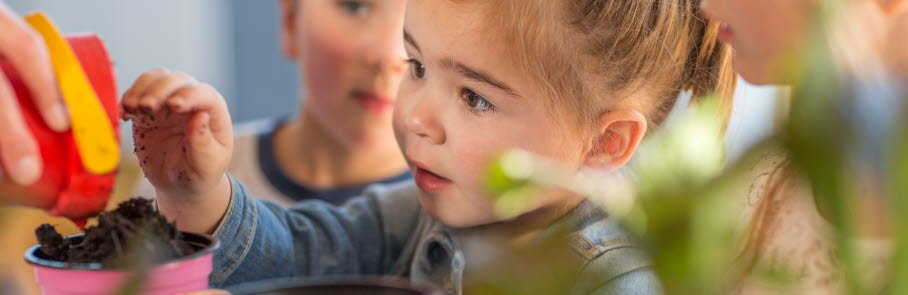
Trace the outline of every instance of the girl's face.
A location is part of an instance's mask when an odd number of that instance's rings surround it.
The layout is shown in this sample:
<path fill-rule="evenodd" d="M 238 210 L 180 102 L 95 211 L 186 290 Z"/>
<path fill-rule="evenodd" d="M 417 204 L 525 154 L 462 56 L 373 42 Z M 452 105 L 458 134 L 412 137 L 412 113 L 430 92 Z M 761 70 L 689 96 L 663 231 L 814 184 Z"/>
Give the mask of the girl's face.
<path fill-rule="evenodd" d="M 421 191 L 420 202 L 429 214 L 448 226 L 463 227 L 492 223 L 499 220 L 492 208 L 491 196 L 481 185 L 485 168 L 502 151 L 518 148 L 569 164 L 583 162 L 583 140 L 561 128 L 528 75 L 520 70 L 510 58 L 507 47 L 483 22 L 482 14 L 468 4 L 455 4 L 447 0 L 409 1 L 404 27 L 405 45 L 410 65 L 402 83 L 394 113 L 393 126 L 400 148 L 405 155 Z M 564 199 L 550 196 L 528 206 L 527 211 L 564 203 Z"/>
<path fill-rule="evenodd" d="M 396 149 L 390 129 L 391 112 L 400 80 L 406 69 L 401 31 L 406 1 L 399 0 L 283 0 L 283 50 L 286 55 L 299 63 L 305 92 L 305 106 L 321 127 L 327 129 L 332 136 L 347 147 L 355 148 L 359 147 Z"/>
<path fill-rule="evenodd" d="M 720 32 L 720 39 L 734 48 L 734 68 L 745 80 L 757 84 L 783 83 L 778 78 L 784 62 L 800 49 L 803 37 L 815 10 L 816 0 L 703 0 L 700 5 L 706 17 L 723 22 L 723 28 Z"/>

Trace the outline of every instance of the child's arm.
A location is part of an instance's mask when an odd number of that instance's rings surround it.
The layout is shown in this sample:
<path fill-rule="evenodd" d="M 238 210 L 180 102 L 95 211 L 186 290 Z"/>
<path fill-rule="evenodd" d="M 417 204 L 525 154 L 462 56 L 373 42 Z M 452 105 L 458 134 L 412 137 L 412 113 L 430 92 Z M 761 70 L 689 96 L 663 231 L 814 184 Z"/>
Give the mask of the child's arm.
<path fill-rule="evenodd" d="M 383 274 L 394 268 L 403 245 L 412 236 L 418 224 L 420 211 L 415 188 L 390 190 L 375 188 L 339 208 L 322 202 L 309 202 L 288 210 L 272 203 L 259 200 L 248 194 L 244 188 L 225 174 L 229 161 L 232 145 L 230 118 L 223 98 L 211 87 L 197 82 L 185 74 L 156 69 L 142 75 L 126 93 L 122 101 L 125 117 L 133 120 L 136 151 L 147 178 L 155 187 L 159 209 L 165 216 L 176 221 L 179 229 L 185 231 L 214 233 L 222 247 L 215 255 L 210 285 L 220 287 L 256 280 L 294 276 Z"/>
<path fill-rule="evenodd" d="M 180 230 L 192 232 L 211 233 L 219 223 L 227 209 L 230 198 L 230 185 L 225 173 L 230 160 L 232 149 L 232 128 L 225 101 L 216 90 L 206 84 L 200 83 L 184 73 L 159 68 L 147 72 L 140 76 L 131 88 L 126 91 L 121 101 L 124 119 L 133 121 L 135 149 L 146 177 L 155 187 L 159 209 L 163 215 L 175 221 Z"/>
<path fill-rule="evenodd" d="M 233 183 L 233 194 L 228 211 L 214 235 L 221 241 L 221 248 L 214 256 L 214 269 L 211 276 L 211 286 L 222 288 L 246 282 L 278 278 L 310 276 L 353 276 L 389 274 L 400 267 L 398 259 L 407 241 L 414 236 L 420 222 L 420 209 L 416 190 L 413 185 L 377 186 L 370 187 L 362 196 L 352 199 L 340 207 L 319 201 L 308 201 L 288 209 L 267 201 L 259 200 L 252 196 L 234 178 Z"/>

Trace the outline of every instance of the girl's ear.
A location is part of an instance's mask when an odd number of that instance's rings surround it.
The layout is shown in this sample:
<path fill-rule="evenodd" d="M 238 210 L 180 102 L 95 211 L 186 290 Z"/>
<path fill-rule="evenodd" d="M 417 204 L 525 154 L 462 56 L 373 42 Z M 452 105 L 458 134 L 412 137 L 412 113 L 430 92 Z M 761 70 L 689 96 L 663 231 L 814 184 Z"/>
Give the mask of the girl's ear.
<path fill-rule="evenodd" d="M 599 115 L 597 131 L 591 144 L 591 148 L 586 157 L 585 162 L 586 166 L 596 167 L 610 170 L 614 170 L 624 166 L 635 152 L 643 138 L 647 129 L 647 121 L 641 113 L 635 110 L 629 109 L 607 111 Z"/>
<path fill-rule="evenodd" d="M 299 54 L 298 41 L 298 31 L 297 24 L 299 0 L 279 0 L 281 19 L 280 23 L 281 27 L 281 47 L 283 52 L 286 57 L 293 60 L 297 59 Z"/>

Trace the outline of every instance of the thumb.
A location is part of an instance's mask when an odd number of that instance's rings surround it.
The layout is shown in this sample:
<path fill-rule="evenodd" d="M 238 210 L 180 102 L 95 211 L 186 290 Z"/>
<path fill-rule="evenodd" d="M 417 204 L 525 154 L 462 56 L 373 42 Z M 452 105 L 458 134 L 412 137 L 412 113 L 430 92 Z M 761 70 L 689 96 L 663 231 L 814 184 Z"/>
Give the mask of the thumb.
<path fill-rule="evenodd" d="M 215 158 L 219 149 L 212 133 L 211 128 L 211 116 L 206 112 L 198 112 L 190 117 L 185 131 L 188 148 L 184 149 L 189 160 L 193 167 L 205 167 L 209 160 Z"/>
<path fill-rule="evenodd" d="M 210 179 L 215 176 L 221 177 L 227 168 L 226 166 L 229 162 L 231 150 L 230 142 L 225 144 L 219 141 L 216 136 L 217 132 L 212 125 L 215 121 L 208 112 L 197 112 L 190 117 L 187 123 L 184 139 L 186 143 L 183 148 L 184 156 L 191 171 L 205 179 Z"/>
<path fill-rule="evenodd" d="M 194 147 L 196 146 L 203 148 L 213 143 L 213 138 L 210 127 L 211 119 L 210 115 L 206 112 L 198 112 L 191 115 L 187 123 L 185 132 L 189 144 Z"/>

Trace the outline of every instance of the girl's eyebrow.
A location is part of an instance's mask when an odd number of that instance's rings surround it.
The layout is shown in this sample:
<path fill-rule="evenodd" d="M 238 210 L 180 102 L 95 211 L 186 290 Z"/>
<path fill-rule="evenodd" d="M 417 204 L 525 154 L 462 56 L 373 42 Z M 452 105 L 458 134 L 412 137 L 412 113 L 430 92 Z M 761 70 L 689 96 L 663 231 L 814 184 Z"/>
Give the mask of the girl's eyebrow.
<path fill-rule="evenodd" d="M 420 47 L 417 44 L 410 34 L 404 28 L 403 32 L 403 36 L 406 43 L 411 45 L 413 47 L 419 52 L 421 53 Z"/>
<path fill-rule="evenodd" d="M 442 67 L 456 71 L 463 76 L 468 79 L 483 83 L 499 89 L 510 95 L 520 98 L 522 98 L 520 95 L 505 83 L 482 71 L 474 69 L 454 60 L 451 58 L 443 58 L 440 63 Z M 419 52 L 421 53 L 421 50 L 414 38 L 404 29 L 403 32 L 403 36 L 405 43 L 410 45 Z"/>
<path fill-rule="evenodd" d="M 443 58 L 440 63 L 442 67 L 454 70 L 466 78 L 495 87 L 513 96 L 523 98 L 505 83 L 482 71 L 474 69 L 454 60 L 450 58 Z"/>

